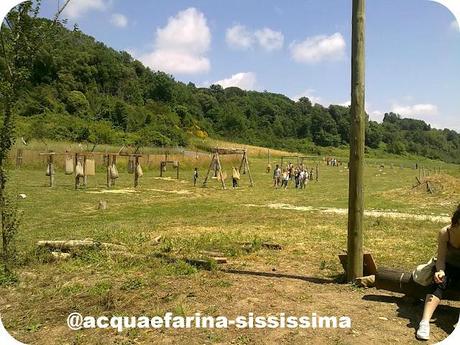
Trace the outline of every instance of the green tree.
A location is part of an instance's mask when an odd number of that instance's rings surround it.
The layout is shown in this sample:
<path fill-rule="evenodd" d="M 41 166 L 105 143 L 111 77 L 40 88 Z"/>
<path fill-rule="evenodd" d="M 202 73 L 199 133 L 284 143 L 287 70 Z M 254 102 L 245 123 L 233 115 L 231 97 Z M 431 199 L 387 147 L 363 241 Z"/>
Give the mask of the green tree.
<path fill-rule="evenodd" d="M 67 110 L 70 114 L 75 115 L 81 117 L 88 117 L 88 115 L 90 107 L 89 103 L 86 97 L 82 92 L 78 91 L 71 91 L 68 96 L 67 101 Z"/>
<path fill-rule="evenodd" d="M 11 204 L 7 196 L 7 189 L 8 175 L 6 169 L 6 160 L 15 140 L 15 122 L 13 109 L 16 104 L 19 95 L 25 84 L 33 79 L 33 66 L 39 66 L 39 56 L 43 55 L 49 43 L 57 38 L 54 29 L 58 22 L 59 15 L 71 0 L 68 0 L 56 15 L 54 21 L 44 23 L 36 19 L 39 12 L 40 1 L 34 6 L 30 0 L 19 5 L 9 13 L 3 22 L 0 31 L 0 37 L 2 68 L 0 79 L 0 93 L 3 105 L 3 113 L 0 130 L 0 203 L 2 242 L 2 257 L 3 269 L 7 276 L 11 274 L 10 262 L 13 250 L 12 246 L 18 226 L 18 219 L 17 210 Z"/>

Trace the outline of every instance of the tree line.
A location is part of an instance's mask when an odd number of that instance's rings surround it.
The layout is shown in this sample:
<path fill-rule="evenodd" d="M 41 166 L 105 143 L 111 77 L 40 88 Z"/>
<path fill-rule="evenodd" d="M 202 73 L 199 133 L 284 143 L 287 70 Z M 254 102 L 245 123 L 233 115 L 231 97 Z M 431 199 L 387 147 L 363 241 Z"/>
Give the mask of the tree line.
<path fill-rule="evenodd" d="M 186 146 L 192 137 L 204 138 L 208 136 L 261 146 L 319 154 L 319 147 L 341 147 L 349 144 L 350 108 L 337 105 L 326 107 L 313 103 L 305 97 L 295 101 L 283 95 L 267 92 L 246 91 L 235 87 L 223 88 L 218 85 L 212 85 L 208 88 L 198 87 L 192 83 L 179 82 L 164 72 L 151 70 L 125 52 L 118 52 L 80 31 L 76 25 L 72 30 L 67 30 L 62 22 L 54 26 L 56 40 L 46 41 L 46 49 L 41 49 L 30 62 L 27 76 L 21 79 L 21 85 L 17 88 L 18 100 L 13 108 L 17 121 L 17 136 L 22 136 L 26 139 L 41 139 L 64 140 L 102 144 L 126 144 L 140 147 L 151 146 Z M 403 118 L 397 114 L 387 113 L 381 124 L 368 119 L 366 127 L 366 145 L 369 150 L 377 150 L 400 155 L 413 154 L 460 164 L 460 134 L 450 129 L 439 130 L 420 120 Z M 0 83 L 4 82 L 7 66 L 0 57 Z M 6 38 L 12 33 L 4 25 L 1 30 Z M 48 19 L 33 19 L 42 23 L 47 23 Z M 0 105 L 3 115 L 5 108 L 3 101 Z M 5 39 L 5 45 L 12 41 Z"/>

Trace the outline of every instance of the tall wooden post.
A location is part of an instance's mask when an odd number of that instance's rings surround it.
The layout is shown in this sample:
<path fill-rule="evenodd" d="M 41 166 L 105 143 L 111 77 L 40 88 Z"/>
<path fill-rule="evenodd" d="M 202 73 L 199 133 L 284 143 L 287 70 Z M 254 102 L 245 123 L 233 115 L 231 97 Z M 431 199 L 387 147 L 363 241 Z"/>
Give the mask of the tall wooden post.
<path fill-rule="evenodd" d="M 50 187 L 54 187 L 55 178 L 54 165 L 54 154 L 50 154 L 49 157 L 49 161 L 50 183 Z"/>
<path fill-rule="evenodd" d="M 222 189 L 225 190 L 226 188 L 225 182 L 222 170 L 221 162 L 220 161 L 219 152 L 217 152 L 216 155 L 217 167 L 220 179 L 221 179 Z"/>
<path fill-rule="evenodd" d="M 363 275 L 363 226 L 364 204 L 363 186 L 364 164 L 365 122 L 365 0 L 353 0 L 352 35 L 352 58 L 351 125 L 350 154 L 349 189 L 348 235 L 347 278 L 350 282 Z"/>
<path fill-rule="evenodd" d="M 111 172 L 110 174 L 111 166 L 111 156 L 110 154 L 106 154 L 105 156 L 106 162 L 106 180 L 107 188 L 110 188 L 111 186 Z"/>
<path fill-rule="evenodd" d="M 22 166 L 23 158 L 23 149 L 17 149 L 16 158 L 16 167 L 19 168 Z"/>
<path fill-rule="evenodd" d="M 208 169 L 206 176 L 203 183 L 203 187 L 206 187 L 209 176 L 210 173 L 216 161 L 216 153 L 214 153 L 212 157 L 211 162 Z"/>
<path fill-rule="evenodd" d="M 78 176 L 76 172 L 76 168 L 78 164 L 79 160 L 79 156 L 78 153 L 75 153 L 74 163 L 75 179 L 75 189 L 78 189 L 80 185 L 80 176 Z"/>
<path fill-rule="evenodd" d="M 112 158 L 111 165 L 116 165 L 117 163 L 117 155 L 113 155 Z M 111 186 L 115 186 L 116 181 L 117 180 L 111 177 Z"/>
<path fill-rule="evenodd" d="M 83 157 L 83 170 L 84 174 L 83 179 L 83 184 L 85 188 L 87 186 L 88 176 L 87 178 L 86 164 L 87 158 L 86 153 Z"/>

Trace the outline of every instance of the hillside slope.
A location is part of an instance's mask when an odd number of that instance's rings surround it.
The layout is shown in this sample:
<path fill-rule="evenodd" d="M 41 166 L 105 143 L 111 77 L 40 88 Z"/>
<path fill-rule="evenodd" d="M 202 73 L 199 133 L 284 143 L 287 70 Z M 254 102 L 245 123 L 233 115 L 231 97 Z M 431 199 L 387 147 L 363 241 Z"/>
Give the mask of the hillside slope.
<path fill-rule="evenodd" d="M 198 88 L 193 83 L 186 84 L 175 81 L 173 77 L 162 72 L 148 69 L 125 52 L 117 52 L 76 29 L 71 31 L 60 25 L 57 29 L 60 39 L 53 42 L 35 59 L 28 82 L 20 89 L 21 99 L 15 110 L 19 117 L 18 135 L 27 138 L 64 140 L 105 144 L 131 144 L 139 146 L 157 146 L 186 145 L 191 137 L 204 138 L 208 136 L 242 143 L 302 152 L 318 153 L 318 147 L 338 147 L 347 145 L 349 138 L 349 108 L 333 105 L 326 108 L 318 104 L 313 105 L 307 97 L 296 102 L 285 96 L 268 92 L 245 91 L 234 87 L 224 89 L 218 85 L 213 85 L 209 88 Z M 433 129 L 423 121 L 403 118 L 396 114 L 386 114 L 382 124 L 371 121 L 367 124 L 367 147 L 397 154 L 409 153 L 460 164 L 460 135 L 454 131 Z M 0 62 L 0 83 L 3 76 L 4 64 Z"/>

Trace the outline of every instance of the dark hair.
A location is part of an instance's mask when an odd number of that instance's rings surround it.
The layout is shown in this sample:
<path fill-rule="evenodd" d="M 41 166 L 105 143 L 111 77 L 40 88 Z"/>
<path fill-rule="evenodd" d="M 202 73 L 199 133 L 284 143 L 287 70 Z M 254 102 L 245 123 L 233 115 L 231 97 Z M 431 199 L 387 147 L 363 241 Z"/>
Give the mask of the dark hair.
<path fill-rule="evenodd" d="M 457 208 L 452 217 L 451 223 L 451 227 L 452 226 L 454 227 L 460 224 L 460 203 L 457 207 Z"/>

